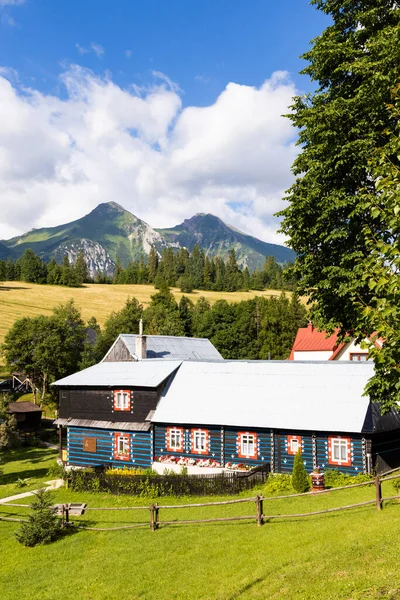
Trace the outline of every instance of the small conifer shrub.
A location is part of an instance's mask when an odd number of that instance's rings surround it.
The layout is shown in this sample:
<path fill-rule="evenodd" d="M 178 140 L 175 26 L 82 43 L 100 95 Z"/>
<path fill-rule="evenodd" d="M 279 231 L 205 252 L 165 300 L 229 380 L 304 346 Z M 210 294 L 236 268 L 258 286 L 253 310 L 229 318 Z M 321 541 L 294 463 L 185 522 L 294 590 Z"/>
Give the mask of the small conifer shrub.
<path fill-rule="evenodd" d="M 28 521 L 23 523 L 20 529 L 16 534 L 17 540 L 22 544 L 28 547 L 32 547 L 41 544 L 47 544 L 57 539 L 61 533 L 61 524 L 55 513 L 55 509 L 52 506 L 52 497 L 51 493 L 42 488 L 35 493 L 35 498 L 31 504 L 32 513 L 28 516 Z"/>
<path fill-rule="evenodd" d="M 292 476 L 292 485 L 296 493 L 303 493 L 309 491 L 310 487 L 310 481 L 303 462 L 301 450 L 299 449 L 295 456 L 294 461 Z"/>

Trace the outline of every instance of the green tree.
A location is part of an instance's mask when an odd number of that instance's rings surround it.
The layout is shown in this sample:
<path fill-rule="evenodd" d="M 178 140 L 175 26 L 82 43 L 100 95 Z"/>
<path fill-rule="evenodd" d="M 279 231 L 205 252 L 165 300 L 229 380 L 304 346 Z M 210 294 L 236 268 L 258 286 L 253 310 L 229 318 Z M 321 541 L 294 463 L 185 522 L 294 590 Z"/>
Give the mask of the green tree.
<path fill-rule="evenodd" d="M 182 296 L 182 297 L 179 303 L 179 317 L 184 330 L 184 335 L 192 338 L 193 330 L 193 303 L 186 296 Z"/>
<path fill-rule="evenodd" d="M 15 416 L 4 413 L 2 421 L 0 424 L 0 452 L 9 450 L 18 446 L 19 444 L 19 436 L 17 428 L 17 424 Z"/>
<path fill-rule="evenodd" d="M 90 276 L 83 249 L 80 251 L 75 261 L 74 266 L 75 271 L 78 283 L 80 284 L 90 282 Z"/>
<path fill-rule="evenodd" d="M 97 360 L 101 360 L 120 334 L 124 333 L 131 334 L 137 334 L 139 330 L 139 322 L 143 315 L 143 307 L 136 298 L 128 298 L 124 307 L 119 311 L 111 313 L 105 324 L 104 329 L 97 338 L 94 350 L 94 355 Z"/>
<path fill-rule="evenodd" d="M 41 316 L 30 318 L 25 317 L 16 321 L 6 335 L 5 340 L 1 348 L 7 364 L 29 376 L 35 386 L 41 390 L 41 402 L 49 391 L 49 385 L 59 378 L 77 371 L 86 335 L 85 325 L 78 310 L 75 306 L 73 300 L 70 301 L 53 309 L 53 313 L 50 317 Z"/>
<path fill-rule="evenodd" d="M 292 474 L 292 486 L 296 493 L 303 493 L 309 491 L 310 487 L 310 480 L 308 475 L 305 469 L 304 463 L 302 457 L 302 453 L 300 449 L 299 449 L 295 456 Z"/>
<path fill-rule="evenodd" d="M 22 544 L 28 547 L 32 547 L 41 544 L 46 544 L 56 540 L 61 534 L 61 524 L 55 513 L 56 509 L 52 508 L 52 494 L 43 488 L 34 493 L 35 498 L 31 504 L 31 513 L 28 518 L 28 522 L 22 524 L 16 535 L 17 540 Z"/>
<path fill-rule="evenodd" d="M 47 275 L 47 269 L 46 265 L 32 250 L 27 248 L 21 258 L 18 259 L 18 263 L 20 270 L 20 277 L 22 281 L 33 283 L 46 283 Z"/>
<path fill-rule="evenodd" d="M 148 262 L 148 271 L 149 283 L 153 283 L 157 274 L 157 272 L 159 261 L 158 254 L 154 247 L 155 246 L 152 246 L 149 253 Z"/>
<path fill-rule="evenodd" d="M 368 263 L 371 248 L 364 232 L 369 231 L 376 240 L 381 240 L 380 223 L 368 206 L 368 201 L 379 205 L 380 191 L 376 189 L 370 157 L 386 143 L 385 129 L 392 129 L 397 118 L 385 108 L 391 98 L 391 90 L 398 82 L 400 75 L 400 10 L 398 1 L 388 0 L 361 1 L 347 0 L 312 0 L 315 5 L 332 19 L 332 24 L 314 41 L 312 49 L 303 56 L 310 63 L 303 72 L 320 85 L 313 94 L 296 97 L 289 117 L 299 130 L 299 143 L 301 151 L 293 166 L 294 173 L 297 177 L 288 194 L 289 205 L 282 213 L 284 217 L 282 228 L 298 256 L 293 271 L 297 278 L 300 293 L 309 296 L 311 316 L 315 323 L 329 332 L 339 326 L 343 338 L 346 334 L 362 336 L 368 332 L 368 328 L 359 328 L 360 306 L 371 307 L 376 290 L 370 286 L 370 279 L 361 277 L 355 265 Z"/>

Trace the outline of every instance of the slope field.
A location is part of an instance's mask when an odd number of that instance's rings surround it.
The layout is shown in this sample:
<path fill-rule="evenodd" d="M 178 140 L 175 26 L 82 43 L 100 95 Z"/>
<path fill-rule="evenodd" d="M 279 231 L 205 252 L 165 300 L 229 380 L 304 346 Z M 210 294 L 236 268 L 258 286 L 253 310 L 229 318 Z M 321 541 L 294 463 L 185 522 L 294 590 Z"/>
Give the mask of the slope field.
<path fill-rule="evenodd" d="M 54 306 L 73 298 L 81 311 L 83 318 L 87 320 L 94 315 L 102 327 L 110 312 L 120 310 L 124 305 L 128 297 L 135 297 L 145 306 L 149 304 L 151 297 L 156 291 L 152 285 L 114 285 L 88 284 L 81 288 L 69 288 L 61 286 L 40 285 L 21 282 L 5 282 L 0 287 L 0 343 L 4 340 L 4 336 L 16 320 L 23 317 L 30 317 L 42 314 L 50 314 Z M 218 300 L 222 299 L 233 302 L 250 299 L 256 296 L 278 296 L 283 292 L 274 290 L 264 290 L 266 291 L 236 292 L 222 292 L 200 291 L 185 295 L 196 302 L 199 297 L 203 296 L 213 303 Z M 173 289 L 174 296 L 179 301 L 183 294 L 177 289 Z"/>

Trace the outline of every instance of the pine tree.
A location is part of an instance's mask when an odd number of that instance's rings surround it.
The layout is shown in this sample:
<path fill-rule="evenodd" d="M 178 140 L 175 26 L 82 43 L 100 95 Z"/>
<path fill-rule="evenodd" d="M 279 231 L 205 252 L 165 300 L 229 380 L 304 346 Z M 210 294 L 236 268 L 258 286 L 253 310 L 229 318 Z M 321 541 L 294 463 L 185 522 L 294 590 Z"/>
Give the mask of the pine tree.
<path fill-rule="evenodd" d="M 61 534 L 61 524 L 55 513 L 55 509 L 52 506 L 52 495 L 42 487 L 35 494 L 35 498 L 31 504 L 32 513 L 28 516 L 28 522 L 22 524 L 20 529 L 16 534 L 17 540 L 22 544 L 28 547 L 32 547 L 41 544 L 46 544 L 56 540 Z"/>
<path fill-rule="evenodd" d="M 307 492 L 310 488 L 310 482 L 309 477 L 305 469 L 303 460 L 300 448 L 295 456 L 292 474 L 292 486 L 296 493 L 302 493 Z"/>
<path fill-rule="evenodd" d="M 148 275 L 149 283 L 153 283 L 156 277 L 159 261 L 158 255 L 153 245 L 150 250 L 149 256 L 148 259 Z"/>
<path fill-rule="evenodd" d="M 89 272 L 85 258 L 83 250 L 80 251 L 75 261 L 74 267 L 77 278 L 78 283 L 80 284 L 89 282 L 90 278 Z"/>

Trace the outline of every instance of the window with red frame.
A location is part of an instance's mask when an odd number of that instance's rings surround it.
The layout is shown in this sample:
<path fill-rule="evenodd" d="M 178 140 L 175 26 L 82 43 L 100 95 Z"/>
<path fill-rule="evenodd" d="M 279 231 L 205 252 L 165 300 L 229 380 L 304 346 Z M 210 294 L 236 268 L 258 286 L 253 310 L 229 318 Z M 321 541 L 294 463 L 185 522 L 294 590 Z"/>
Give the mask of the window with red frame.
<path fill-rule="evenodd" d="M 131 395 L 130 390 L 114 390 L 114 411 L 130 411 L 131 405 Z"/>
<path fill-rule="evenodd" d="M 166 436 L 166 442 L 167 450 L 171 452 L 183 452 L 184 438 L 184 432 L 183 428 L 172 427 L 167 429 Z"/>
<path fill-rule="evenodd" d="M 257 436 L 255 433 L 245 432 L 238 432 L 238 456 L 241 458 L 257 458 L 258 453 L 257 450 Z"/>
<path fill-rule="evenodd" d="M 123 460 L 130 461 L 130 435 L 123 433 L 114 433 L 114 458 L 118 460 Z"/>
<path fill-rule="evenodd" d="M 208 454 L 209 450 L 209 434 L 208 430 L 198 429 L 192 429 L 191 433 L 192 441 L 192 452 L 196 454 Z"/>
<path fill-rule="evenodd" d="M 343 437 L 340 436 L 336 437 L 328 437 L 328 463 L 338 466 L 351 466 L 352 462 L 351 453 L 351 438 Z"/>
<path fill-rule="evenodd" d="M 301 450 L 302 439 L 301 436 L 297 436 L 289 435 L 287 439 L 288 448 L 287 450 L 288 454 L 294 455 L 297 454 L 298 450 Z"/>

